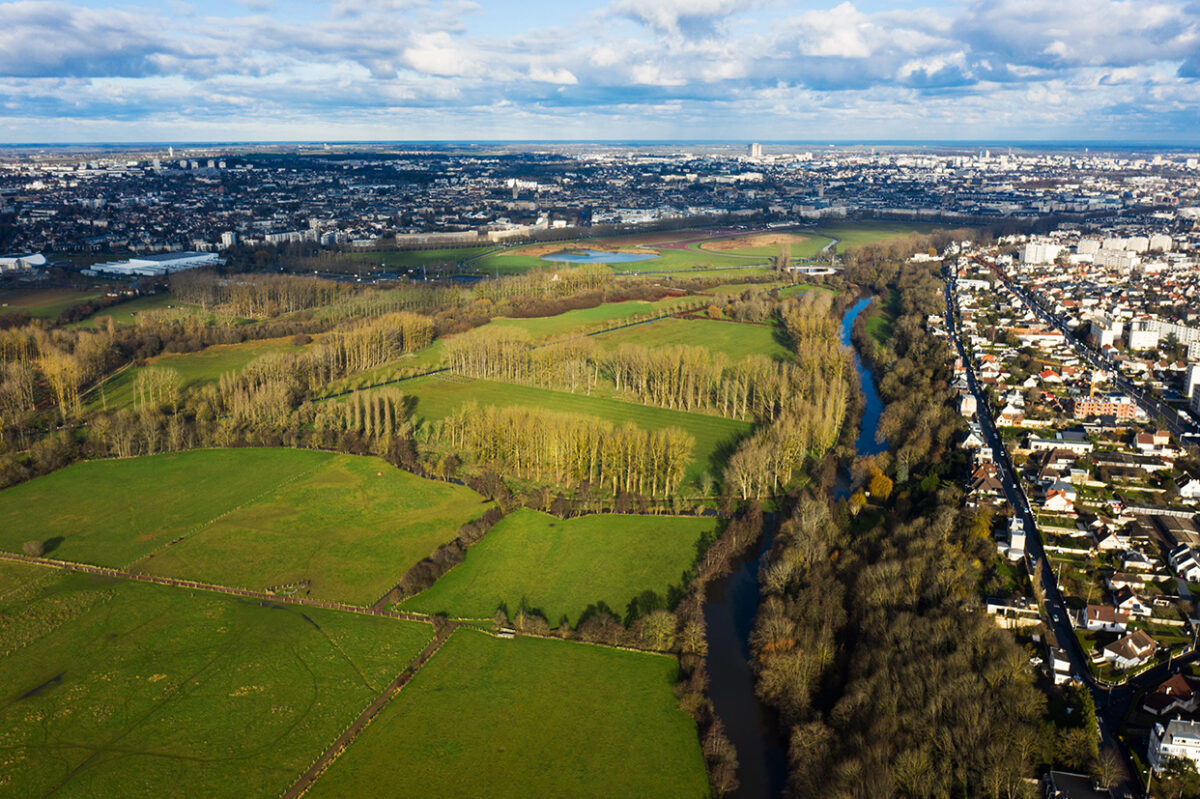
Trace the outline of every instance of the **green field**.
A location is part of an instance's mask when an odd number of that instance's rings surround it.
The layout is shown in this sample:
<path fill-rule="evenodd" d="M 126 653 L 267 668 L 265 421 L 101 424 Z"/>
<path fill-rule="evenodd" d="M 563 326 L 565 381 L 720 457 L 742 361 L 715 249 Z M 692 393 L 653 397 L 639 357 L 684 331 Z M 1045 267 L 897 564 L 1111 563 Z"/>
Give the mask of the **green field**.
<path fill-rule="evenodd" d="M 665 598 L 671 585 L 682 586 L 681 575 L 695 563 L 698 540 L 717 525 L 713 518 L 655 516 L 597 515 L 565 520 L 523 508 L 509 515 L 468 551 L 465 561 L 438 580 L 433 587 L 401 604 L 406 609 L 469 618 L 490 618 L 503 602 L 511 615 L 523 604 L 557 626 L 564 616 L 573 627 L 587 606 L 603 602 L 623 617 L 630 601 L 648 589 Z"/>
<path fill-rule="evenodd" d="M 176 300 L 168 293 L 159 293 L 154 295 L 139 297 L 101 310 L 79 323 L 78 326 L 95 327 L 104 317 L 112 317 L 117 325 L 127 325 L 137 323 L 139 314 L 148 311 L 181 308 L 193 311 L 198 310 L 199 306 L 181 303 Z"/>
<path fill-rule="evenodd" d="M 792 359 L 793 353 L 783 342 L 781 333 L 775 325 L 759 324 L 745 324 L 716 320 L 667 318 L 649 324 L 620 329 L 595 336 L 595 340 L 610 351 L 625 342 L 651 347 L 686 345 L 691 346 L 703 346 L 714 352 L 724 353 L 736 362 L 752 354 L 763 354 L 777 360 Z"/>
<path fill-rule="evenodd" d="M 314 785 L 310 797 L 384 796 L 399 797 L 708 797 L 708 784 L 694 722 L 678 707 L 671 688 L 678 668 L 673 658 L 542 639 L 499 640 L 461 628 Z"/>
<path fill-rule="evenodd" d="M 0 315 L 19 312 L 27 313 L 34 318 L 55 319 L 65 310 L 77 304 L 103 296 L 105 292 L 100 289 L 73 289 L 58 288 L 54 289 L 21 289 L 0 291 Z"/>
<path fill-rule="evenodd" d="M 622 273 L 666 272 L 744 267 L 754 264 L 754 259 L 693 249 L 655 249 L 647 247 L 638 249 L 648 254 L 658 254 L 657 258 L 639 261 L 606 264 L 613 272 Z M 537 256 L 520 254 L 522 247 L 514 248 L 480 258 L 467 264 L 467 269 L 489 275 L 516 274 L 534 269 L 551 267 L 556 262 Z M 562 243 L 557 249 L 567 251 L 581 249 L 596 249 L 605 246 L 597 241 L 582 240 Z"/>
<path fill-rule="evenodd" d="M 422 624 L 292 606 L 266 605 L 238 598 L 139 583 L 101 581 L 82 575 L 51 574 L 37 566 L 23 566 L 29 575 L 0 574 L 0 661 L 0 794 L 7 796 L 275 796 L 281 794 L 432 638 L 432 628 Z M 31 584 L 14 592 L 13 579 Z"/>
<path fill-rule="evenodd" d="M 265 354 L 277 352 L 299 352 L 306 347 L 292 344 L 290 337 L 249 341 L 236 344 L 216 345 L 192 353 L 167 353 L 148 360 L 146 365 L 173 369 L 179 372 L 183 388 L 191 388 L 219 380 L 222 374 L 241 369 L 254 359 Z M 134 388 L 136 373 L 143 367 L 132 367 L 115 374 L 101 385 L 88 393 L 85 399 L 88 409 L 132 407 L 135 403 Z"/>
<path fill-rule="evenodd" d="M 842 252 L 848 247 L 879 243 L 888 240 L 913 234 L 927 234 L 938 226 L 925 223 L 883 221 L 878 220 L 860 220 L 841 224 L 820 225 L 812 233 L 838 239 L 837 251 Z"/>
<path fill-rule="evenodd" d="M 398 384 L 403 392 L 416 398 L 416 416 L 440 420 L 465 403 L 475 399 L 480 405 L 544 407 L 551 410 L 599 417 L 619 424 L 629 422 L 648 430 L 677 427 L 693 435 L 696 442 L 684 480 L 694 487 L 705 471 L 718 480 L 724 463 L 739 439 L 750 432 L 752 425 L 748 422 L 706 415 L 647 406 L 599 395 L 595 392 L 590 396 L 497 382 L 439 375 L 421 378 Z"/>
<path fill-rule="evenodd" d="M 672 297 L 652 302 L 636 300 L 610 303 L 590 308 L 574 310 L 547 317 L 515 318 L 501 317 L 494 320 L 489 324 L 501 327 L 519 328 L 527 331 L 535 338 L 543 338 L 597 329 L 608 324 L 616 324 L 642 315 L 668 313 L 677 308 L 695 306 L 700 301 L 695 297 Z"/>
<path fill-rule="evenodd" d="M 125 460 L 83 462 L 0 493 L 0 548 L 18 552 L 25 540 L 47 541 L 48 556 L 257 590 L 306 585 L 302 595 L 368 605 L 396 584 L 408 569 L 454 535 L 458 527 L 490 507 L 465 487 L 424 479 L 391 467 L 380 459 L 301 450 L 273 449 L 197 450 Z"/>
<path fill-rule="evenodd" d="M 893 333 L 893 324 L 899 313 L 899 293 L 895 290 L 891 290 L 886 300 L 877 300 L 872 303 L 865 324 L 867 332 L 875 343 L 880 346 L 885 346 L 890 343 Z"/>

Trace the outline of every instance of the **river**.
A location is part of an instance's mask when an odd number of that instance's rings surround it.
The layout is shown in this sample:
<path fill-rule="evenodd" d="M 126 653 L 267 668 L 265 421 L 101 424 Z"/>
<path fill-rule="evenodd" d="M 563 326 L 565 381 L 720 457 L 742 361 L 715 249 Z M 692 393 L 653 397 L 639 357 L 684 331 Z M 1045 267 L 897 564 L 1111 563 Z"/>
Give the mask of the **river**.
<path fill-rule="evenodd" d="M 709 695 L 738 756 L 740 788 L 735 795 L 749 799 L 774 799 L 783 793 L 787 779 L 786 743 L 774 711 L 759 702 L 755 693 L 749 641 L 760 599 L 758 577 L 760 564 L 770 549 L 779 521 L 774 514 L 766 514 L 763 534 L 756 551 L 740 560 L 730 575 L 709 585 L 704 610 L 708 639 L 707 663 L 710 680 Z M 860 455 L 879 454 L 887 445 L 876 440 L 882 407 L 873 376 L 855 352 L 854 362 L 864 396 L 865 406 L 856 448 Z M 855 320 L 872 299 L 863 297 L 847 310 L 842 319 L 840 339 L 844 345 L 853 347 L 851 334 Z"/>

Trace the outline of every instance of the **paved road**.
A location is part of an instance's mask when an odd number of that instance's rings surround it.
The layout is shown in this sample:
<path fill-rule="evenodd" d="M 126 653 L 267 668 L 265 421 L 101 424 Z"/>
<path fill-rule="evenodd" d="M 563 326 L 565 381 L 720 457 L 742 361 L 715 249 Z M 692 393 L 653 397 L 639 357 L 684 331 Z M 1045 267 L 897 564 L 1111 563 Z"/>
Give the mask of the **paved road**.
<path fill-rule="evenodd" d="M 948 278 L 945 290 L 947 328 L 954 346 L 966 369 L 968 385 L 977 402 L 979 423 L 987 446 L 991 449 L 1008 502 L 1025 526 L 1027 556 L 1031 574 L 1039 573 L 1044 591 L 1043 622 L 1050 628 L 1070 661 L 1072 673 L 1088 687 L 1096 705 L 1102 748 L 1116 750 L 1125 764 L 1124 778 L 1114 791 L 1116 796 L 1143 796 L 1142 786 L 1134 778 L 1128 751 L 1115 737 L 1129 712 L 1134 697 L 1142 690 L 1157 684 L 1197 658 L 1195 650 L 1169 663 L 1159 665 L 1117 686 L 1100 683 L 1092 675 L 1071 623 L 1068 609 L 1049 563 L 1030 503 L 991 417 L 988 400 L 975 376 L 973 365 L 967 355 L 960 337 L 956 303 L 954 299 L 955 281 Z"/>

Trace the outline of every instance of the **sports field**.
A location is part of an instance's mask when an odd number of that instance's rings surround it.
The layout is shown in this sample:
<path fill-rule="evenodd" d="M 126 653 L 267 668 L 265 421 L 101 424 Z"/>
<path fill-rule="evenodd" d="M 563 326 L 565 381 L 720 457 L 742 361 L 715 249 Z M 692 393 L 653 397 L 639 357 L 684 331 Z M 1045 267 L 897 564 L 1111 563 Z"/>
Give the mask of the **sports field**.
<path fill-rule="evenodd" d="M 45 541 L 48 556 L 256 590 L 281 589 L 316 598 L 368 605 L 390 589 L 411 566 L 454 537 L 458 527 L 490 506 L 465 487 L 420 478 L 373 458 L 289 449 L 201 450 L 123 460 L 82 462 L 0 493 L 0 548 L 18 553 L 25 540 Z"/>
<path fill-rule="evenodd" d="M 695 439 L 692 458 L 684 477 L 693 491 L 705 471 L 719 479 L 724 463 L 739 439 L 750 432 L 752 425 L 748 422 L 700 414 L 646 406 L 609 397 L 593 396 L 490 381 L 438 375 L 400 383 L 401 391 L 417 399 L 415 414 L 419 417 L 438 419 L 445 417 L 471 399 L 482 405 L 505 407 L 518 405 L 599 417 L 619 424 L 629 422 L 648 430 L 677 427 L 691 434 Z"/>
<path fill-rule="evenodd" d="M 714 352 L 724 353 L 735 361 L 754 354 L 763 354 L 775 359 L 790 359 L 794 356 L 785 344 L 782 334 L 776 326 L 767 324 L 750 324 L 704 319 L 689 319 L 667 318 L 644 325 L 616 330 L 595 336 L 595 340 L 606 349 L 616 349 L 620 344 L 631 343 L 649 347 L 679 346 L 703 346 Z"/>
<path fill-rule="evenodd" d="M 314 785 L 309 797 L 386 796 L 435 797 L 708 797 L 708 784 L 694 723 L 678 706 L 671 687 L 678 668 L 673 658 L 542 639 L 502 640 L 461 628 Z"/>
<path fill-rule="evenodd" d="M 147 361 L 147 365 L 175 369 L 180 375 L 183 388 L 190 388 L 217 381 L 223 373 L 239 370 L 255 358 L 271 352 L 298 352 L 305 348 L 291 343 L 291 336 L 225 345 L 215 345 L 192 353 L 169 353 L 157 356 Z M 133 407 L 135 376 L 141 367 L 132 367 L 121 371 L 87 394 L 85 399 L 88 409 Z"/>
<path fill-rule="evenodd" d="M 11 573 L 0 574 L 0 686 L 0 794 L 8 796 L 277 796 L 287 789 L 373 698 L 398 675 L 432 637 L 432 628 L 423 624 L 253 601 L 140 583 L 100 581 L 87 576 L 50 573 L 37 566 L 22 566 L 31 585 L 13 590 Z"/>
<path fill-rule="evenodd" d="M 587 606 L 602 602 L 622 617 L 630 601 L 647 590 L 666 598 L 669 586 L 683 586 L 682 575 L 695 563 L 698 543 L 705 533 L 716 529 L 716 520 L 711 518 L 601 514 L 565 520 L 523 508 L 511 514 L 492 528 L 484 539 L 469 549 L 465 561 L 438 580 L 432 588 L 403 602 L 403 608 L 467 618 L 490 618 L 503 602 L 511 616 L 522 604 L 539 613 L 556 627 L 564 617 L 574 627 Z"/>

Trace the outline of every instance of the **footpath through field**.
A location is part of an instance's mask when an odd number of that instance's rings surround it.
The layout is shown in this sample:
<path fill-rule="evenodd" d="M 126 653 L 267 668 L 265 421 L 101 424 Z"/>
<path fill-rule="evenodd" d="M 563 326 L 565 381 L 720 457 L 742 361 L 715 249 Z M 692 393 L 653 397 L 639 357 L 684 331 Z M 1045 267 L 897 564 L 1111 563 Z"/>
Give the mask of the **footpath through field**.
<path fill-rule="evenodd" d="M 306 793 L 313 784 L 329 766 L 358 736 L 381 710 L 396 697 L 420 670 L 441 648 L 458 627 L 457 623 L 449 622 L 438 629 L 434 638 L 388 687 L 379 695 L 311 766 L 283 796 L 284 799 L 295 799 Z"/>
<path fill-rule="evenodd" d="M 370 608 L 347 604 L 279 595 L 182 579 L 135 573 L 113 568 L 6 552 L 0 552 L 0 560 L 16 561 L 51 568 L 119 579 L 129 580 L 250 598 L 279 603 L 335 610 L 365 615 L 377 616 L 429 623 L 432 617 L 423 614 L 383 610 L 379 608 Z"/>

